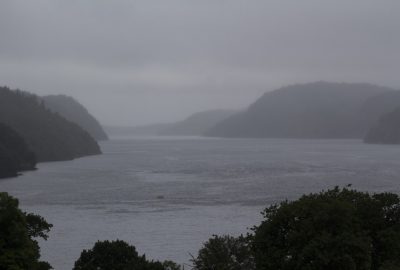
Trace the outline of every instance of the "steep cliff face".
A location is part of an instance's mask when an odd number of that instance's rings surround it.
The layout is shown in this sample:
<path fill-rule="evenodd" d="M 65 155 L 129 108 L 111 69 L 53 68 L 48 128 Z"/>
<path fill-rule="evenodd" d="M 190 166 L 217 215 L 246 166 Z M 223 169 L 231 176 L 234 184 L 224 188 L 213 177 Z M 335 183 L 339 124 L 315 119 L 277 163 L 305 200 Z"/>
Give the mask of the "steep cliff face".
<path fill-rule="evenodd" d="M 78 125 L 67 120 L 58 114 L 53 112 L 46 108 L 43 101 L 37 96 L 24 92 L 16 90 L 11 90 L 6 87 L 0 87 L 0 121 L 15 130 L 24 140 L 28 146 L 35 154 L 38 161 L 49 161 L 68 160 L 84 156 L 99 154 L 101 153 L 100 148 L 96 141 L 85 131 Z"/>
<path fill-rule="evenodd" d="M 99 141 L 104 140 L 109 140 L 107 135 L 100 124 L 95 117 L 92 116 L 85 107 L 78 102 L 78 101 L 71 97 L 63 95 L 51 95 L 42 97 L 44 101 L 45 106 L 50 109 L 50 110 L 59 114 L 68 120 L 77 124 L 91 135 L 95 139 Z"/>

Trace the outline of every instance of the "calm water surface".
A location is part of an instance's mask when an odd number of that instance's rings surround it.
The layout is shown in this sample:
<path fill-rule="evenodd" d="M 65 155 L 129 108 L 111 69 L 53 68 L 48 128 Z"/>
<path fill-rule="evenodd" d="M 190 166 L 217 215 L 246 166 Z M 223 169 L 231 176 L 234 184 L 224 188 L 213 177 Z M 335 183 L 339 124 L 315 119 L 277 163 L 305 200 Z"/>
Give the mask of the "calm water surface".
<path fill-rule="evenodd" d="M 23 209 L 43 216 L 54 225 L 48 241 L 41 242 L 42 258 L 50 262 L 56 270 L 70 270 L 82 249 L 92 247 L 96 240 L 123 239 L 136 246 L 140 253 L 145 253 L 149 258 L 174 260 L 184 264 L 211 235 L 227 233 L 235 235 L 246 232 L 261 219 L 259 212 L 270 203 L 298 197 L 302 194 L 323 189 L 350 184 L 359 190 L 400 192 L 400 147 L 363 144 L 356 140 L 312 140 L 233 139 L 175 138 L 159 138 L 113 140 L 102 143 L 103 155 L 83 158 L 72 161 L 39 164 L 39 171 L 25 173 L 22 177 L 0 180 L 0 191 L 6 191 L 19 198 Z"/>

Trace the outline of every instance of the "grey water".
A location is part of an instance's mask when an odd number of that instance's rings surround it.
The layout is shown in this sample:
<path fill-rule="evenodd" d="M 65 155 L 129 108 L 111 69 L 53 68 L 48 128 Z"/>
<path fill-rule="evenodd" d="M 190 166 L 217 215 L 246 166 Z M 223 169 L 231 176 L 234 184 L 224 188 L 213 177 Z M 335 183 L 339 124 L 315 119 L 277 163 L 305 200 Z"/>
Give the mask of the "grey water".
<path fill-rule="evenodd" d="M 40 214 L 54 226 L 47 241 L 41 241 L 42 259 L 51 263 L 56 270 L 72 269 L 74 263 L 83 249 L 92 247 L 97 240 L 122 239 L 136 246 L 140 253 L 145 253 L 148 258 L 163 260 L 168 259 L 181 263 L 189 263 L 190 254 L 196 255 L 203 242 L 214 234 L 228 234 L 237 235 L 248 232 L 251 227 L 261 221 L 260 211 L 270 204 L 286 199 L 294 199 L 306 193 L 349 184 L 360 190 L 375 192 L 386 191 L 400 193 L 400 146 L 367 145 L 357 140 L 306 140 L 272 139 L 223 139 L 158 137 L 146 138 L 118 139 L 100 143 L 104 154 L 64 162 L 42 163 L 37 171 L 27 172 L 21 177 L 0 180 L 0 191 L 6 191 L 20 199 L 21 207 L 26 211 Z"/>

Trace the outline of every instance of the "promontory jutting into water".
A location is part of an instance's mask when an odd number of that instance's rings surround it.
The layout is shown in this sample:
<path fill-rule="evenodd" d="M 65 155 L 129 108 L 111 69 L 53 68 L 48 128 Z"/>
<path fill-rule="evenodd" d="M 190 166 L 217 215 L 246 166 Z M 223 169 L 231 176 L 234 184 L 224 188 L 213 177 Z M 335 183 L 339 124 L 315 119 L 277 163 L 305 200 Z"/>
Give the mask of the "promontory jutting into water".
<path fill-rule="evenodd" d="M 181 122 L 133 127 L 105 127 L 112 139 L 107 141 L 108 137 L 99 123 L 78 101 L 66 96 L 38 96 L 5 87 L 0 88 L 0 119 L 6 124 L 1 124 L 0 143 L 5 164 L 0 171 L 2 177 L 15 176 L 24 170 L 22 177 L 0 180 L 0 189 L 19 199 L 23 210 L 41 215 L 54 226 L 51 230 L 49 241 L 40 241 L 42 258 L 58 270 L 70 270 L 83 249 L 90 249 L 96 241 L 120 239 L 134 244 L 138 250 L 150 258 L 162 261 L 171 260 L 181 265 L 192 265 L 192 257 L 212 235 L 243 235 L 262 220 L 261 212 L 266 206 L 290 199 L 298 199 L 301 195 L 332 188 L 350 186 L 362 191 L 399 193 L 400 148 L 393 145 L 400 142 L 398 119 L 400 104 L 400 91 L 368 84 L 351 84 L 318 82 L 286 87 L 265 94 L 246 110 L 212 110 L 193 114 Z M 248 260 L 246 268 L 254 264 Z M 109 243 L 118 246 L 120 242 Z"/>
<path fill-rule="evenodd" d="M 0 188 L 19 198 L 24 209 L 41 215 L 54 225 L 48 241 L 41 243 L 43 259 L 50 262 L 56 269 L 69 270 L 82 249 L 91 247 L 96 240 L 122 239 L 135 244 L 139 251 L 154 259 L 171 259 L 181 263 L 188 262 L 191 254 L 195 254 L 205 240 L 213 234 L 229 234 L 236 235 L 244 233 L 261 219 L 260 211 L 267 205 L 287 198 L 293 199 L 310 192 L 350 184 L 359 190 L 400 192 L 398 177 L 400 173 L 400 148 L 364 144 L 359 140 L 230 139 L 210 139 L 198 138 L 157 137 L 150 139 L 135 139 L 113 140 L 102 143 L 103 155 L 56 163 L 41 163 L 37 171 L 26 173 L 20 177 L 0 181 Z"/>
<path fill-rule="evenodd" d="M 112 1 L 24 0 L 0 1 L 0 270 L 355 270 L 400 270 L 400 15 L 400 1 L 346 0 L 257 1 L 119 0 Z"/>

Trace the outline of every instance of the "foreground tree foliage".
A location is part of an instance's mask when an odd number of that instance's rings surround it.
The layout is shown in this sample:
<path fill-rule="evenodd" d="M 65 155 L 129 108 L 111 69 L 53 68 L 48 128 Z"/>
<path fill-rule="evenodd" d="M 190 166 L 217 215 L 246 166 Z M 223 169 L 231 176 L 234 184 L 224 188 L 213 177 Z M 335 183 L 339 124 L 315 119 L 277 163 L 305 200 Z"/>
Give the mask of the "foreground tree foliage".
<path fill-rule="evenodd" d="M 253 228 L 254 232 L 246 237 L 214 236 L 206 242 L 196 258 L 192 258 L 193 270 L 347 270 L 400 270 L 400 199 L 398 195 L 390 193 L 371 194 L 348 189 L 336 188 L 316 194 L 305 195 L 295 201 L 285 201 L 267 208 L 263 213 L 265 219 L 260 225 Z M 40 237 L 46 240 L 47 234 L 52 226 L 39 216 L 22 212 L 18 207 L 18 200 L 13 198 L 6 193 L 0 193 L 0 270 L 45 270 L 52 269 L 48 263 L 39 261 L 40 253 L 38 244 L 35 238 Z M 123 241 L 98 241 L 92 249 L 83 251 L 80 257 L 75 263 L 74 270 L 181 270 L 178 265 L 170 261 L 148 261 L 144 255 L 139 255 L 135 247 Z"/>
<path fill-rule="evenodd" d="M 83 251 L 79 259 L 75 263 L 73 270 L 179 270 L 178 266 L 172 262 L 168 261 L 163 263 L 156 261 L 148 261 L 145 256 L 146 255 L 139 256 L 136 248 L 121 240 L 117 240 L 115 241 L 98 241 L 92 249 Z"/>
<path fill-rule="evenodd" d="M 6 193 L 0 193 L 0 270 L 43 270 L 52 269 L 48 263 L 39 261 L 40 255 L 40 249 L 37 242 L 34 238 L 40 237 L 47 240 L 48 234 L 52 225 L 47 223 L 43 218 L 37 215 L 24 213 L 18 207 L 18 200 L 10 196 Z"/>
<path fill-rule="evenodd" d="M 199 252 L 197 258 L 192 258 L 193 269 L 198 270 L 250 270 L 255 269 L 254 261 L 247 239 L 242 236 L 236 238 L 228 235 L 222 236 L 214 236 L 205 243 L 203 248 Z"/>
<path fill-rule="evenodd" d="M 353 190 L 337 188 L 320 193 L 301 196 L 299 200 L 291 202 L 286 201 L 268 208 L 263 213 L 265 219 L 260 226 L 254 228 L 254 234 L 251 238 L 257 269 L 274 270 L 315 270 L 319 269 L 330 270 L 388 270 L 400 269 L 400 201 L 397 195 L 389 193 L 384 193 L 371 195 Z"/>

